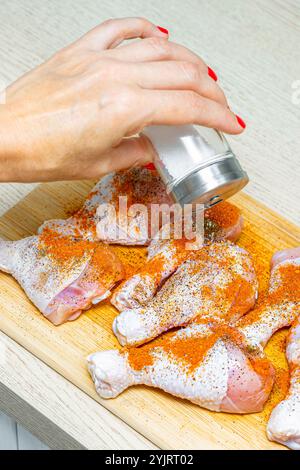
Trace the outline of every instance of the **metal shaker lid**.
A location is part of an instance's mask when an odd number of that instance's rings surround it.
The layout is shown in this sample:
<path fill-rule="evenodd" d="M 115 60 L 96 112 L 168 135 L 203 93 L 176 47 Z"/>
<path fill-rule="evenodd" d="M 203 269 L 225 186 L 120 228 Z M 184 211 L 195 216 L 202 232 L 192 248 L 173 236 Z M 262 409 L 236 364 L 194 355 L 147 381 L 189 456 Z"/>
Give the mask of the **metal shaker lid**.
<path fill-rule="evenodd" d="M 197 170 L 176 183 L 170 188 L 170 192 L 176 202 L 180 203 L 181 205 L 195 203 L 203 204 L 208 208 L 230 197 L 242 189 L 248 183 L 249 179 L 247 174 L 242 168 L 237 159 L 233 155 L 229 159 L 228 156 L 222 160 L 217 161 Z"/>
<path fill-rule="evenodd" d="M 246 185 L 248 181 L 248 176 L 233 153 L 224 135 L 217 130 L 200 126 L 182 125 L 184 126 L 151 126 L 145 129 L 144 133 L 149 137 L 158 153 L 154 161 L 156 168 L 165 184 L 168 192 L 172 195 L 174 200 L 182 205 L 192 203 L 201 203 L 209 207 L 233 195 Z"/>

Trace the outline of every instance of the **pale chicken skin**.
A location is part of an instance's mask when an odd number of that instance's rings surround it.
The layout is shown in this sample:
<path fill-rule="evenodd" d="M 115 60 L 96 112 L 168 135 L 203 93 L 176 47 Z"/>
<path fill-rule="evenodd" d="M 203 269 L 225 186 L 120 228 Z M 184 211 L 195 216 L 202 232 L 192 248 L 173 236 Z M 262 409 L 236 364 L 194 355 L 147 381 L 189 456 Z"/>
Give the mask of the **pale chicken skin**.
<path fill-rule="evenodd" d="M 249 413 L 261 411 L 268 397 L 273 385 L 274 373 L 272 365 L 258 352 L 250 351 L 243 337 L 236 328 L 232 328 L 222 322 L 209 322 L 203 324 L 200 320 L 174 333 L 168 333 L 150 343 L 137 348 L 99 352 L 88 357 L 88 368 L 95 384 L 97 393 L 103 398 L 114 398 L 131 385 L 144 384 L 159 388 L 171 394 L 188 400 L 209 410 L 233 413 Z"/>
<path fill-rule="evenodd" d="M 131 277 L 122 283 L 114 292 L 111 302 L 120 312 L 127 309 L 137 308 L 146 305 L 155 295 L 157 291 L 165 280 L 172 275 L 181 263 L 191 255 L 190 242 L 186 239 L 167 239 L 164 232 L 169 230 L 167 226 L 162 228 L 151 242 L 148 248 L 148 256 L 147 261 L 143 267 Z M 215 241 L 228 240 L 235 242 L 240 236 L 243 226 L 243 219 L 238 208 L 228 202 L 223 202 L 212 208 L 205 211 L 204 220 L 204 245 Z M 171 231 L 171 235 L 175 233 Z"/>
<path fill-rule="evenodd" d="M 277 252 L 273 257 L 271 261 L 271 272 L 268 295 L 261 305 L 252 311 L 238 322 L 238 326 L 246 337 L 249 343 L 263 349 L 269 340 L 276 331 L 282 328 L 291 326 L 300 313 L 300 251 L 299 258 L 293 256 L 290 258 L 282 258 L 282 252 Z M 284 250 L 288 256 L 289 252 L 295 253 L 294 249 L 290 250 Z"/>
<path fill-rule="evenodd" d="M 110 244 L 133 245 L 148 245 L 151 239 L 151 204 L 171 206 L 173 202 L 167 193 L 165 186 L 157 172 L 143 167 L 137 167 L 131 169 L 109 174 L 104 177 L 97 183 L 88 196 L 82 208 L 71 217 L 65 220 L 49 220 L 42 225 L 41 230 L 46 226 L 51 227 L 60 232 L 95 241 L 103 241 Z M 125 222 L 120 213 L 125 214 Z M 127 203 L 124 198 L 127 197 Z"/>
<path fill-rule="evenodd" d="M 300 247 L 294 249 L 284 250 L 274 256 L 273 261 L 274 268 L 282 266 L 289 266 L 296 271 L 295 276 L 296 278 L 295 289 L 298 285 L 298 293 L 294 293 L 295 299 L 297 296 L 297 304 L 295 301 L 296 318 L 290 331 L 287 342 L 286 354 L 290 370 L 290 387 L 287 396 L 280 404 L 276 406 L 271 415 L 267 428 L 267 434 L 269 439 L 280 443 L 294 450 L 300 450 L 300 298 L 299 294 L 300 286 Z"/>
<path fill-rule="evenodd" d="M 175 327 L 186 325 L 199 315 L 214 318 L 221 318 L 229 320 L 233 323 L 254 306 L 258 287 L 256 275 L 251 257 L 245 250 L 229 242 L 222 242 L 209 245 L 196 252 L 178 268 L 176 272 L 168 279 L 154 298 L 144 307 L 125 310 L 116 317 L 113 324 L 113 330 L 121 345 L 138 345 L 151 340 L 163 332 Z"/>
<path fill-rule="evenodd" d="M 151 203 L 169 205 L 171 201 L 165 190 L 165 186 L 156 172 L 142 167 L 110 174 L 101 179 L 88 196 L 82 208 L 67 220 L 52 220 L 44 223 L 39 230 L 39 235 L 15 242 L 0 242 L 0 269 L 12 274 L 20 284 L 31 300 L 44 315 L 48 319 L 56 325 L 75 319 L 85 310 L 111 295 L 111 289 L 124 278 L 123 266 L 114 252 L 100 240 L 131 245 L 148 244 L 150 234 L 149 221 L 137 212 L 130 212 L 130 205 L 144 203 L 148 214 Z M 127 224 L 124 230 L 118 220 L 119 196 L 127 196 L 128 200 Z M 56 235 L 56 239 L 51 241 L 52 246 L 45 247 L 45 235 L 48 231 Z M 106 210 L 108 203 L 115 211 L 118 217 L 113 220 L 110 212 Z M 60 245 L 61 253 L 52 253 Z"/>
<path fill-rule="evenodd" d="M 231 326 L 223 320 L 197 318 L 189 325 L 175 332 L 166 333 L 153 341 L 138 348 L 124 348 L 119 351 L 115 350 L 99 352 L 88 356 L 88 367 L 98 393 L 102 398 L 113 398 L 130 386 L 137 384 L 144 384 L 160 388 L 167 392 L 190 401 L 211 410 L 235 413 L 248 413 L 261 411 L 271 391 L 274 381 L 274 370 L 270 361 L 265 357 L 263 349 L 274 332 L 283 327 L 291 325 L 299 316 L 299 269 L 296 261 L 276 265 L 273 261 L 268 295 L 259 307 L 240 319 L 235 326 Z M 284 443 L 296 449 L 298 442 L 295 436 L 298 421 L 298 391 L 299 331 L 297 322 L 292 331 L 288 355 L 290 361 L 295 365 L 295 378 L 292 382 L 287 404 L 279 405 L 279 410 L 284 409 L 283 415 L 278 414 L 283 428 L 286 422 L 288 427 L 293 425 L 293 440 L 290 433 Z M 268 435 L 271 436 L 269 423 Z"/>
<path fill-rule="evenodd" d="M 106 245 L 90 242 L 74 240 L 70 237 L 66 237 L 47 229 L 38 236 L 32 236 L 19 241 L 0 241 L 0 270 L 11 274 L 19 283 L 29 298 L 45 317 L 54 324 L 58 325 L 66 321 L 76 319 L 83 311 L 100 302 L 110 295 L 110 291 L 124 276 L 122 264 L 114 252 Z"/>
<path fill-rule="evenodd" d="M 289 391 L 285 399 L 275 407 L 270 417 L 267 428 L 267 435 L 270 440 L 276 441 L 294 450 L 300 450 L 300 315 L 290 331 L 287 346 L 286 353 L 290 369 L 290 386 Z"/>

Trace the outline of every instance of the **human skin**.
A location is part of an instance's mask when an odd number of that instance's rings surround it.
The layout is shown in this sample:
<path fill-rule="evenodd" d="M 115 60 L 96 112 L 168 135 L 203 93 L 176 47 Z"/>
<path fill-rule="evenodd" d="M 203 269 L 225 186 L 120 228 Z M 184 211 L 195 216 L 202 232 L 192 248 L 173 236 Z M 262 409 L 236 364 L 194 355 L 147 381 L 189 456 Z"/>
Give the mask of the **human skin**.
<path fill-rule="evenodd" d="M 143 18 L 125 18 L 106 21 L 69 46 L 59 51 L 47 61 L 12 84 L 6 91 L 6 104 L 0 106 L 0 182 L 30 182 L 97 178 L 109 172 L 151 162 L 154 155 L 154 150 L 149 140 L 139 133 L 148 125 L 176 125 L 193 123 L 216 128 L 229 134 L 240 134 L 245 126 L 229 108 L 223 92 L 216 82 L 216 77 L 202 59 L 186 48 L 170 41 L 167 33 Z M 137 41 L 122 44 L 125 39 L 141 38 Z"/>

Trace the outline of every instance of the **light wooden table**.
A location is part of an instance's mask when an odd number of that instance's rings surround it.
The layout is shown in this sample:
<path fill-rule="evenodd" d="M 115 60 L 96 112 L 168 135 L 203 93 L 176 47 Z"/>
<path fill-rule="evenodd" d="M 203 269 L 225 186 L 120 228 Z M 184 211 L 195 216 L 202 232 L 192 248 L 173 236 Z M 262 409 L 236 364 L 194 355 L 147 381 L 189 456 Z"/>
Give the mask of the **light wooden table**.
<path fill-rule="evenodd" d="M 246 191 L 295 223 L 300 223 L 299 207 L 300 185 L 299 171 L 300 121 L 300 0 L 254 0 L 250 3 L 239 0 L 184 0 L 129 0 L 63 0 L 42 1 L 38 0 L 1 0 L 0 7 L 1 26 L 0 33 L 0 80 L 9 83 L 101 21 L 110 17 L 131 16 L 144 16 L 169 29 L 172 40 L 183 43 L 198 53 L 216 70 L 220 81 L 229 96 L 231 107 L 247 121 L 247 132 L 242 136 L 229 139 L 251 179 Z M 52 448 L 154 449 L 154 445 L 2 333 L 0 333 L 0 409 L 18 421 Z M 0 447 L 16 441 L 15 447 L 41 447 L 40 441 L 35 441 L 22 429 L 0 413 Z M 8 185 L 0 185 L 0 215 L 33 189 L 34 185 Z M 6 360 L 1 362 L 1 354 L 5 356 Z"/>

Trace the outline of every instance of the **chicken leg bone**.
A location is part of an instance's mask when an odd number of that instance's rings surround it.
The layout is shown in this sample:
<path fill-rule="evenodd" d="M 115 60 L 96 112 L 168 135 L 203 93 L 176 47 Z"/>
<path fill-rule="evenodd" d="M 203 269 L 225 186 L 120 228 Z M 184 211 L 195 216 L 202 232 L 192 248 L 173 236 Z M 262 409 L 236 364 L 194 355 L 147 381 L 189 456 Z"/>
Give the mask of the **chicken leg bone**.
<path fill-rule="evenodd" d="M 94 381 L 97 392 L 102 398 L 114 398 L 131 385 L 142 384 L 160 388 L 167 392 L 190 401 L 211 410 L 238 413 L 247 413 L 260 411 L 268 397 L 273 384 L 273 369 L 269 362 L 259 354 L 252 353 L 248 351 L 242 336 L 237 330 L 221 322 L 214 323 L 195 323 L 180 330 L 175 333 L 168 333 L 150 343 L 138 348 L 124 349 L 120 351 L 114 350 L 95 353 L 88 357 L 88 368 Z"/>
<path fill-rule="evenodd" d="M 180 264 L 191 255 L 191 250 L 189 249 L 188 240 L 184 239 L 166 239 L 164 231 L 170 232 L 169 227 L 164 226 L 158 233 L 151 242 L 148 248 L 148 259 L 144 266 L 135 274 L 130 278 L 123 282 L 115 291 L 112 297 L 111 302 L 120 312 L 126 309 L 137 308 L 146 305 L 154 296 L 161 285 L 169 276 L 173 274 Z M 238 208 L 228 202 L 223 202 L 205 211 L 204 220 L 204 243 L 208 243 L 214 241 L 227 240 L 236 241 L 240 235 L 243 225 L 243 219 Z M 175 230 L 171 231 L 172 236 Z"/>
<path fill-rule="evenodd" d="M 240 320 L 239 325 L 240 329 L 248 340 L 249 344 L 255 345 L 263 349 L 273 334 L 279 329 L 290 326 L 300 313 L 300 249 L 284 250 L 287 256 L 284 259 L 281 251 L 274 255 L 271 262 L 271 273 L 269 290 L 267 298 L 262 301 L 261 305 Z M 298 253 L 299 257 L 295 257 L 295 250 Z"/>
<path fill-rule="evenodd" d="M 298 261 L 293 258 L 292 262 L 273 264 L 270 283 L 269 294 L 261 306 L 240 320 L 238 328 L 230 326 L 223 320 L 197 318 L 189 325 L 175 332 L 166 333 L 153 341 L 138 348 L 124 348 L 119 351 L 108 351 L 92 354 L 88 359 L 88 367 L 94 381 L 98 393 L 105 398 L 113 398 L 131 385 L 142 383 L 160 388 L 174 395 L 191 401 L 211 410 L 238 413 L 247 413 L 261 411 L 272 389 L 274 378 L 273 366 L 264 354 L 263 347 L 273 333 L 284 325 L 288 326 L 299 315 L 299 274 Z M 299 327 L 292 334 L 289 349 L 293 364 L 299 364 L 299 349 L 295 349 L 295 344 L 299 346 Z M 297 372 L 289 393 L 297 397 L 298 377 Z M 263 329 L 259 325 L 267 326 L 267 334 L 262 334 Z M 273 308 L 273 318 L 269 315 Z M 298 413 L 298 408 L 292 412 Z"/>
<path fill-rule="evenodd" d="M 171 328 L 188 324 L 197 316 L 208 316 L 212 318 L 225 318 L 234 322 L 253 307 L 257 294 L 257 280 L 251 257 L 245 250 L 228 242 L 220 242 L 204 247 L 181 265 L 178 269 L 166 282 L 154 298 L 144 307 L 126 310 L 119 314 L 115 319 L 113 325 L 113 330 L 121 344 L 131 346 L 141 344 L 148 341 Z"/>
<path fill-rule="evenodd" d="M 123 278 L 123 266 L 114 252 L 106 245 L 82 240 L 78 241 L 69 236 L 67 237 L 45 228 L 42 234 L 17 241 L 0 241 L 0 269 L 11 274 L 19 283 L 30 299 L 44 315 L 47 319 L 57 325 L 69 320 L 73 320 L 93 304 L 98 303 L 110 295 L 110 289 Z"/>

